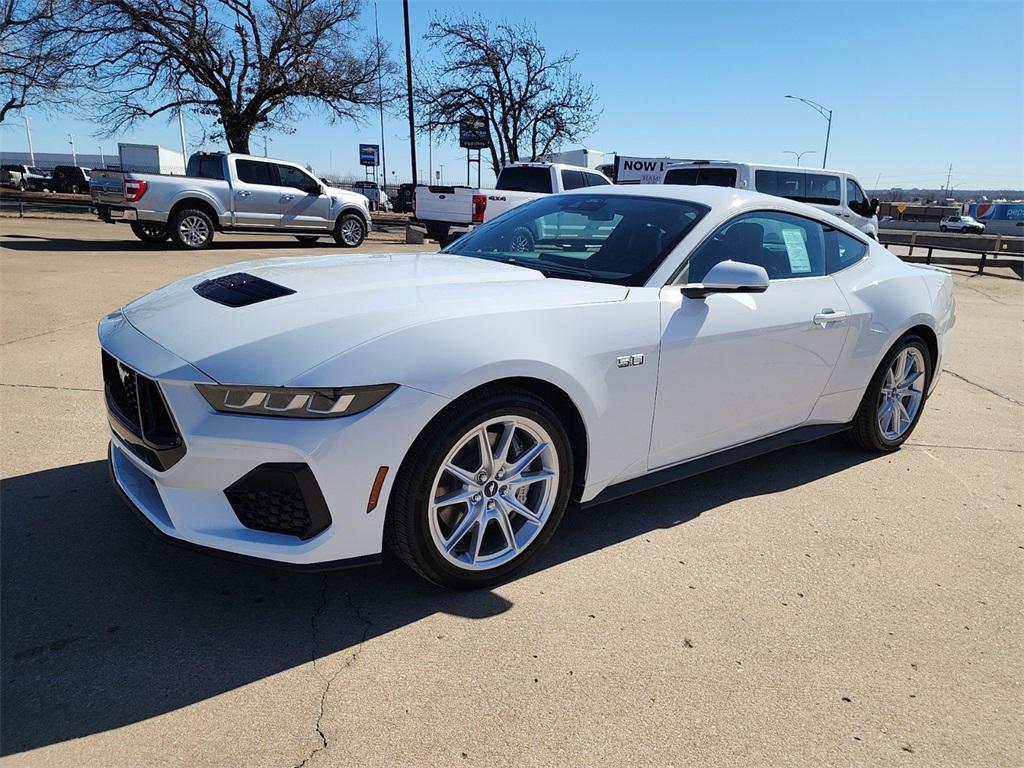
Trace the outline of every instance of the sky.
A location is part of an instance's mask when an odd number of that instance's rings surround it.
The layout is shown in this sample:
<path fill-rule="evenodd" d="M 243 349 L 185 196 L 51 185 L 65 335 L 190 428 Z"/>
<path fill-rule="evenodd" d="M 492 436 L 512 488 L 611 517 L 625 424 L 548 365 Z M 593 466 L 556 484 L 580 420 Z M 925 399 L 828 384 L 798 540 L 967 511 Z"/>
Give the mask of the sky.
<path fill-rule="evenodd" d="M 423 68 L 433 54 L 421 37 L 434 15 L 462 11 L 489 19 L 531 22 L 550 52 L 577 51 L 576 70 L 595 86 L 602 112 L 596 128 L 581 146 L 626 155 L 724 159 L 793 164 L 786 150 L 804 152 L 803 165 L 821 165 L 827 122 L 809 107 L 784 96 L 793 93 L 833 109 L 828 167 L 854 172 L 866 187 L 941 187 L 951 165 L 954 188 L 1024 188 L 1024 2 L 747 2 L 686 2 L 521 0 L 465 3 L 410 0 L 414 69 Z M 320 174 L 359 175 L 358 143 L 381 143 L 379 116 L 371 111 L 361 123 L 332 123 L 315 112 L 296 123 L 293 135 L 269 135 L 269 155 L 313 166 Z M 118 140 L 180 148 L 177 122 L 158 117 L 117 136 L 101 136 L 98 124 L 70 116 L 59 105 L 54 111 L 29 110 L 35 151 L 68 151 L 67 133 L 74 133 L 77 151 L 115 153 Z M 445 183 L 466 183 L 465 152 L 454 143 L 435 144 L 429 153 L 426 135 L 416 137 L 420 173 L 443 170 Z M 401 113 L 385 116 L 384 143 L 388 182 L 410 180 L 408 119 Z M 404 65 L 402 5 L 399 0 L 377 0 L 380 33 Z M 0 132 L 4 150 L 27 150 L 24 125 L 16 118 Z M 204 129 L 195 118 L 186 118 L 189 152 L 196 150 Z M 375 3 L 365 0 L 362 23 L 372 32 Z M 262 138 L 253 139 L 252 152 L 262 154 Z M 483 182 L 494 181 L 485 160 Z"/>

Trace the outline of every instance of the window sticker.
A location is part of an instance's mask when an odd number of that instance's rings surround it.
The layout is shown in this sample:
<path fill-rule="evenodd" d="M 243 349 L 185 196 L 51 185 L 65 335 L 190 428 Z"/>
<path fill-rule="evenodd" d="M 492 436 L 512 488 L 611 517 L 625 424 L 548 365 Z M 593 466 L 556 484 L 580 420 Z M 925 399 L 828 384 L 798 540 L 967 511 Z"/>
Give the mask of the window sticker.
<path fill-rule="evenodd" d="M 799 274 L 809 274 L 811 270 L 809 256 L 804 238 L 803 230 L 796 228 L 783 228 L 782 233 L 787 251 L 791 271 L 794 275 Z"/>

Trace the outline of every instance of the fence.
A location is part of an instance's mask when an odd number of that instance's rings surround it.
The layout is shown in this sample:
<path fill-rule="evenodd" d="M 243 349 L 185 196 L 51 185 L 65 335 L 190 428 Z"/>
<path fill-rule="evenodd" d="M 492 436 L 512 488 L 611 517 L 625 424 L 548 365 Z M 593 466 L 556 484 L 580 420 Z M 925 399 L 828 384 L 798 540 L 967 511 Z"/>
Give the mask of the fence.
<path fill-rule="evenodd" d="M 908 253 L 900 257 L 912 261 L 922 261 L 927 264 L 958 266 L 977 266 L 977 274 L 983 274 L 986 268 L 1008 268 L 1024 279 L 1024 237 L 997 235 L 968 235 L 911 231 L 883 231 L 879 234 L 879 242 L 887 247 L 904 246 L 908 248 Z M 947 252 L 969 254 L 969 256 L 947 256 Z M 919 255 L 921 250 L 926 251 L 924 256 Z M 915 248 L 920 252 L 914 256 Z M 935 256 L 935 251 L 943 252 Z"/>

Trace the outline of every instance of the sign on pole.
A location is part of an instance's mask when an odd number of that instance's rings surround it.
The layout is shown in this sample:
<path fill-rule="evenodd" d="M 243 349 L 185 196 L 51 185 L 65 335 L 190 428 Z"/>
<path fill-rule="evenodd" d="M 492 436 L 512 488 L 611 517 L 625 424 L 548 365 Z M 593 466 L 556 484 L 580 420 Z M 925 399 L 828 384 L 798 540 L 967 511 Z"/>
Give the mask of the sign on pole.
<path fill-rule="evenodd" d="M 359 144 L 359 161 L 362 166 L 379 166 L 379 145 L 373 144 Z"/>
<path fill-rule="evenodd" d="M 459 143 L 460 147 L 470 149 L 482 149 L 490 146 L 490 134 L 486 117 L 469 115 L 460 119 Z"/>
<path fill-rule="evenodd" d="M 901 214 L 905 212 L 907 206 L 903 203 L 901 201 L 896 207 L 899 213 Z"/>

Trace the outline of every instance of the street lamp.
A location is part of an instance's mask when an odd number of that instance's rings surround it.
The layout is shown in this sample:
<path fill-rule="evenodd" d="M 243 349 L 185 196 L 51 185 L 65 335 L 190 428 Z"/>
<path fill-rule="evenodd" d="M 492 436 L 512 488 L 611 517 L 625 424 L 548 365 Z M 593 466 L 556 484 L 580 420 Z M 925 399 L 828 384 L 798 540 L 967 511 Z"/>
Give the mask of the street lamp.
<path fill-rule="evenodd" d="M 31 166 L 35 167 L 35 159 L 30 126 L 30 118 L 26 115 L 23 114 L 23 118 L 25 126 L 28 144 L 30 163 Z"/>
<path fill-rule="evenodd" d="M 77 167 L 77 159 L 76 154 L 73 134 L 69 133 L 68 136 L 68 140 L 71 148 L 72 160 L 72 165 Z"/>
<path fill-rule="evenodd" d="M 788 151 L 783 151 L 783 154 L 791 154 L 797 157 L 797 167 L 799 167 L 802 156 L 806 154 L 813 154 L 817 151 L 809 150 L 800 152 L 792 151 L 786 150 Z"/>
<path fill-rule="evenodd" d="M 810 100 L 791 95 L 786 95 L 785 98 L 794 99 L 802 102 L 808 105 L 826 119 L 828 125 L 827 130 L 822 168 L 826 168 L 828 148 L 832 118 L 832 110 L 827 108 L 822 105 Z"/>

